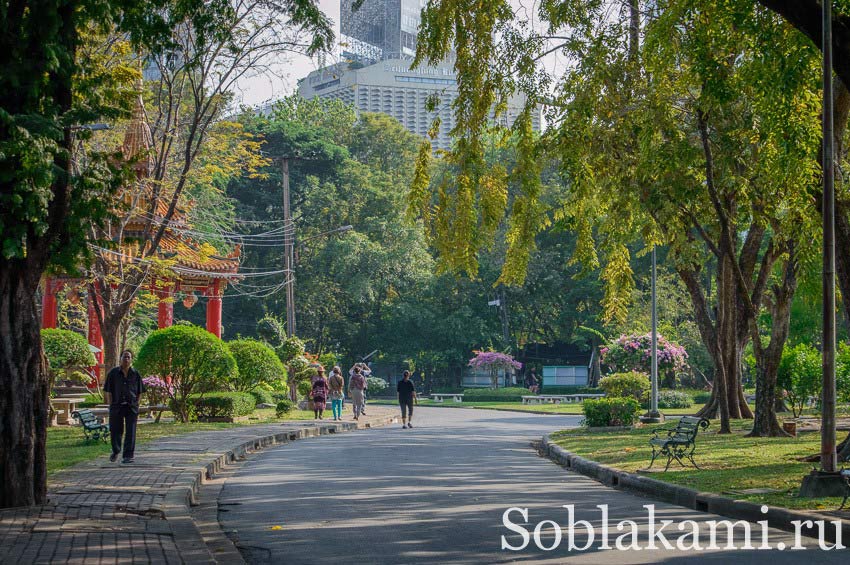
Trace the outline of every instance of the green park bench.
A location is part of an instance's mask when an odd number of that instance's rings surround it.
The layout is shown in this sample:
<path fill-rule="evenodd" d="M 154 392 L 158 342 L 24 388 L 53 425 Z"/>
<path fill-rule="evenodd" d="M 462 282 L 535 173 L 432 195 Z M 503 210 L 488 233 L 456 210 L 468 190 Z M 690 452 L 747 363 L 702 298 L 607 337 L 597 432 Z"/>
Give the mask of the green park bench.
<path fill-rule="evenodd" d="M 684 468 L 686 465 L 682 458 L 688 459 L 696 469 L 700 469 L 693 459 L 693 455 L 696 445 L 695 441 L 699 430 L 708 428 L 709 423 L 707 419 L 694 416 L 684 416 L 679 421 L 675 428 L 657 428 L 652 431 L 653 436 L 649 442 L 652 449 L 652 459 L 649 466 L 650 469 L 658 456 L 667 456 L 665 471 L 669 469 L 669 465 L 675 458 Z M 667 432 L 666 435 L 659 435 L 659 432 Z"/>
<path fill-rule="evenodd" d="M 72 416 L 79 422 L 83 429 L 86 440 L 93 439 L 106 441 L 109 436 L 109 425 L 100 422 L 96 415 L 89 409 L 82 409 L 72 412 Z"/>

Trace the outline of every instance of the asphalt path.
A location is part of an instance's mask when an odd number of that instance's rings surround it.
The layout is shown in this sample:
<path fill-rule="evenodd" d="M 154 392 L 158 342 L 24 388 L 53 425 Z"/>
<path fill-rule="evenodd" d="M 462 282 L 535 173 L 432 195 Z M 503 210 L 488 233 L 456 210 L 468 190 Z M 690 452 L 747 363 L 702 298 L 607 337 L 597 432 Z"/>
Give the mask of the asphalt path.
<path fill-rule="evenodd" d="M 823 563 L 849 563 L 850 549 L 822 551 L 810 537 L 799 540 L 807 549 L 791 550 L 797 542 L 793 534 L 752 524 L 751 547 L 760 548 L 765 541 L 771 549 L 744 549 L 743 524 L 736 526 L 730 550 L 724 524 L 716 526 L 715 549 L 710 549 L 711 522 L 726 519 L 618 491 L 566 470 L 539 456 L 530 444 L 544 433 L 578 425 L 580 417 L 444 408 L 416 408 L 414 429 L 402 429 L 400 425 L 303 440 L 255 454 L 226 482 L 219 498 L 219 523 L 249 563 L 367 563 L 390 564 L 423 563 L 501 563 L 508 562 L 637 564 L 642 563 L 795 563 L 810 559 Z M 608 508 L 608 542 L 604 544 L 601 504 Z M 662 534 L 650 537 L 650 510 L 644 505 L 653 505 L 655 531 Z M 594 540 L 589 544 L 588 528 L 578 520 L 591 522 Z M 505 512 L 514 507 L 507 517 L 514 531 L 505 526 Z M 573 528 L 567 505 L 574 505 Z M 662 530 L 662 520 L 674 521 Z M 503 543 L 520 550 L 503 549 Z"/>

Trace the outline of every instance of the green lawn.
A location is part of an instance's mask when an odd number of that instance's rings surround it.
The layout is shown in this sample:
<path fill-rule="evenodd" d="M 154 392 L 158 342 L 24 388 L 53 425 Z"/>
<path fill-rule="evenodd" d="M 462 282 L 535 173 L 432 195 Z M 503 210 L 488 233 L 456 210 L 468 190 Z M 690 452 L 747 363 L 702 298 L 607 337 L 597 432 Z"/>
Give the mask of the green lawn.
<path fill-rule="evenodd" d="M 743 436 L 751 429 L 752 421 L 733 421 L 733 435 L 718 435 L 719 422 L 713 420 L 709 429 L 698 436 L 695 458 L 702 470 L 690 468 L 683 469 L 674 461 L 667 473 L 653 473 L 652 478 L 686 486 L 701 491 L 717 493 L 754 502 L 791 508 L 812 509 L 836 509 L 841 502 L 841 498 L 801 499 L 796 497 L 802 477 L 816 464 L 797 461 L 801 457 L 820 453 L 820 437 L 818 433 L 802 433 L 796 438 L 747 438 Z M 553 440 L 571 452 L 612 467 L 633 472 L 647 467 L 651 456 L 648 440 L 652 426 L 619 432 L 591 433 L 583 429 L 565 430 L 552 435 Z M 778 492 L 767 494 L 737 494 L 728 492 L 754 488 L 774 489 Z"/>
<path fill-rule="evenodd" d="M 517 411 L 546 414 L 563 414 L 582 415 L 582 405 L 579 403 L 527 405 L 520 402 L 466 402 L 458 403 L 447 400 L 441 403 L 423 399 L 419 401 L 419 406 L 430 406 L 452 408 L 470 408 Z M 690 408 L 684 409 L 664 409 L 662 413 L 672 415 L 692 415 L 702 408 L 703 404 L 696 404 Z M 397 405 L 397 401 L 382 399 L 370 400 L 369 403 L 376 404 Z"/>
<path fill-rule="evenodd" d="M 110 453 L 109 442 L 97 441 L 85 441 L 81 426 L 60 426 L 48 428 L 47 443 L 47 466 L 49 475 L 66 467 Z M 265 424 L 290 420 L 313 420 L 313 413 L 309 411 L 293 410 L 283 419 L 275 418 L 275 409 L 261 409 L 255 411 L 247 422 L 227 423 L 192 423 L 186 424 L 174 422 L 148 423 L 139 424 L 137 431 L 137 446 L 164 437 L 205 430 L 211 430 L 260 424 Z"/>

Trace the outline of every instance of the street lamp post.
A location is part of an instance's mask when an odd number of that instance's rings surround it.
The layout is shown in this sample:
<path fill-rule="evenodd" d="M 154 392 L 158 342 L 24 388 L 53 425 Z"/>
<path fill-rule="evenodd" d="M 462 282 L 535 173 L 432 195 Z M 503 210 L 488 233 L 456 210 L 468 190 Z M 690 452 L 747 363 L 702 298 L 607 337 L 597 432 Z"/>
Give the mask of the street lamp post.
<path fill-rule="evenodd" d="M 656 283 L 657 279 L 656 260 L 656 247 L 653 246 L 651 257 L 652 257 L 651 270 L 651 401 L 649 411 L 640 419 L 644 423 L 659 423 L 664 421 L 664 416 L 658 411 L 658 374 L 657 351 L 657 306 Z"/>
<path fill-rule="evenodd" d="M 813 471 L 803 478 L 799 496 L 806 497 L 843 496 L 846 492 L 846 484 L 837 469 L 835 414 L 836 383 L 835 378 L 835 348 L 836 344 L 835 327 L 835 250 L 834 227 L 834 159 L 833 114 L 832 43 L 832 0 L 825 0 L 822 7 L 823 29 L 822 42 L 823 64 L 822 160 L 823 180 L 823 275 L 822 288 L 823 292 L 822 411 L 821 442 L 821 469 Z"/>

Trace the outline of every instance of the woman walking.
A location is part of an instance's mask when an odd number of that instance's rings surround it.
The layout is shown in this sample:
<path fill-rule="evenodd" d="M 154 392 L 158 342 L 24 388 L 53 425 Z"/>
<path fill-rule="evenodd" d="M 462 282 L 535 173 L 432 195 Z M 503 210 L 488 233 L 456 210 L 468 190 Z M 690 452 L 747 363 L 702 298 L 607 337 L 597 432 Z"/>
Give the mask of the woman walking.
<path fill-rule="evenodd" d="M 412 417 L 414 401 L 417 397 L 414 384 L 410 379 L 410 372 L 406 369 L 403 373 L 403 379 L 397 384 L 398 399 L 401 410 L 403 428 L 412 428 Z"/>
<path fill-rule="evenodd" d="M 361 369 L 358 365 L 353 368 L 353 373 L 349 381 L 349 393 L 352 399 L 355 420 L 359 420 L 359 416 L 363 410 L 364 395 L 364 391 L 366 387 L 366 379 L 361 373 Z"/>
<path fill-rule="evenodd" d="M 331 400 L 333 416 L 334 421 L 342 420 L 342 409 L 344 394 L 344 379 L 341 374 L 341 370 L 339 366 L 335 366 L 332 370 L 328 380 L 329 392 L 329 397 Z"/>
<path fill-rule="evenodd" d="M 313 380 L 311 394 L 311 398 L 313 403 L 314 415 L 314 419 L 323 419 L 322 415 L 325 407 L 329 389 L 328 381 L 324 377 L 324 369 L 320 366 L 317 370 L 317 375 Z"/>

